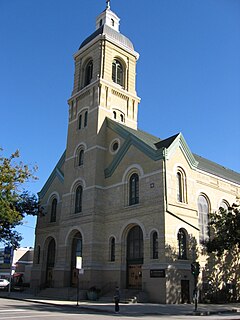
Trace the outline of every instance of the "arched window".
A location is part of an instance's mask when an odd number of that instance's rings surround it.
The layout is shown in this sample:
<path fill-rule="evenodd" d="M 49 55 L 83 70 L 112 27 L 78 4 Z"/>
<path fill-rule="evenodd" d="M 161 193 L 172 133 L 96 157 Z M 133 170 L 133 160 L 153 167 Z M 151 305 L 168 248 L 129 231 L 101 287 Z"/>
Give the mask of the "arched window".
<path fill-rule="evenodd" d="M 82 212 L 82 186 L 78 186 L 75 193 L 75 213 L 79 213 Z"/>
<path fill-rule="evenodd" d="M 91 83 L 93 72 L 93 62 L 92 60 L 88 62 L 85 69 L 85 84 L 84 82 L 85 86 L 86 86 Z"/>
<path fill-rule="evenodd" d="M 88 122 L 88 111 L 86 111 L 84 115 L 84 127 L 86 127 Z"/>
<path fill-rule="evenodd" d="M 53 287 L 53 277 L 55 261 L 56 247 L 55 241 L 52 237 L 51 240 L 49 242 L 47 250 L 47 255 L 46 272 L 46 279 L 45 283 L 46 287 Z"/>
<path fill-rule="evenodd" d="M 186 180 L 185 173 L 179 168 L 177 172 L 177 201 L 185 203 L 186 201 Z"/>
<path fill-rule="evenodd" d="M 153 231 L 152 238 L 152 249 L 151 247 L 152 251 L 151 249 L 152 253 L 152 259 L 158 259 L 158 235 L 156 231 L 154 233 Z"/>
<path fill-rule="evenodd" d="M 122 122 L 124 122 L 124 118 L 123 114 L 120 114 L 121 123 Z"/>
<path fill-rule="evenodd" d="M 116 119 L 117 117 L 116 111 L 113 111 L 113 118 Z"/>
<path fill-rule="evenodd" d="M 129 180 L 129 205 L 139 204 L 139 178 L 138 174 L 134 173 L 135 174 L 132 174 Z"/>
<path fill-rule="evenodd" d="M 78 257 L 82 257 L 82 237 L 80 233 L 78 231 L 73 238 L 72 245 L 72 264 L 75 268 L 76 266 L 76 258 Z"/>
<path fill-rule="evenodd" d="M 127 239 L 127 260 L 129 261 L 142 262 L 143 260 L 143 234 L 141 228 L 138 226 L 134 226 L 129 232 Z"/>
<path fill-rule="evenodd" d="M 57 200 L 55 197 L 52 201 L 51 208 L 51 213 L 50 222 L 56 222 L 56 218 L 57 206 Z"/>
<path fill-rule="evenodd" d="M 204 195 L 200 195 L 198 198 L 198 208 L 199 222 L 199 226 L 200 232 L 199 237 L 200 243 L 209 239 L 209 228 L 208 230 L 209 224 L 209 204 L 205 196 Z"/>
<path fill-rule="evenodd" d="M 82 256 L 82 237 L 80 233 L 81 232 L 76 232 L 73 237 L 72 239 L 71 252 L 71 277 L 70 282 L 71 280 L 71 286 L 76 287 L 77 287 L 79 279 L 79 275 L 78 277 L 79 271 L 76 269 L 77 265 L 77 261 L 79 265 L 79 260 L 81 260 Z"/>
<path fill-rule="evenodd" d="M 115 239 L 113 236 L 110 240 L 110 261 L 113 261 L 111 262 L 115 261 Z"/>
<path fill-rule="evenodd" d="M 78 161 L 78 165 L 81 166 L 83 165 L 84 159 L 84 151 L 82 148 L 79 153 Z"/>
<path fill-rule="evenodd" d="M 111 25 L 114 26 L 114 19 L 111 19 Z"/>
<path fill-rule="evenodd" d="M 124 87 L 124 71 L 123 66 L 119 60 L 115 59 L 112 64 L 112 78 L 113 82 L 114 82 Z"/>
<path fill-rule="evenodd" d="M 229 205 L 227 201 L 223 200 L 222 199 L 220 206 L 220 208 L 225 209 L 223 210 L 228 211 Z"/>
<path fill-rule="evenodd" d="M 186 260 L 187 258 L 187 239 L 185 230 L 181 228 L 178 233 L 178 259 L 181 259 Z"/>
<path fill-rule="evenodd" d="M 78 129 L 80 130 L 82 127 L 82 116 L 80 113 L 78 121 Z"/>

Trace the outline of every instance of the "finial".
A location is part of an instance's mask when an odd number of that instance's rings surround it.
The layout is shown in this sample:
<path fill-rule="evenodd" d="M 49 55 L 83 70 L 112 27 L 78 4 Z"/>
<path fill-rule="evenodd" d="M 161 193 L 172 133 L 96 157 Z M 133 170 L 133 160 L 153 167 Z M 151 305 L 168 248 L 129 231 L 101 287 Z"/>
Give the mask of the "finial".
<path fill-rule="evenodd" d="M 106 9 L 110 9 L 110 0 L 106 0 Z"/>

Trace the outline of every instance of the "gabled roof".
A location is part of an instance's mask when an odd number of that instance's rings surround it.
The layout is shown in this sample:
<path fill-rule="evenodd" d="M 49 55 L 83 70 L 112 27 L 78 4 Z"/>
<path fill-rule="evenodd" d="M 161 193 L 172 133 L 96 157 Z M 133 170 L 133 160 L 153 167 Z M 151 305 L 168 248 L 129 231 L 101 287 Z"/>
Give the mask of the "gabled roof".
<path fill-rule="evenodd" d="M 202 157 L 198 155 L 194 154 L 194 156 L 198 162 L 199 163 L 197 168 L 200 170 L 207 172 L 211 174 L 216 175 L 224 179 L 226 179 L 230 181 L 235 183 L 240 184 L 240 173 L 236 172 L 225 167 L 209 160 Z"/>
<path fill-rule="evenodd" d="M 105 176 L 108 177 L 112 174 L 123 157 L 127 151 L 131 144 L 134 145 L 152 159 L 156 161 L 162 159 L 169 156 L 173 151 L 176 147 L 180 147 L 184 153 L 189 163 L 193 168 L 198 169 L 217 176 L 235 183 L 240 184 L 240 173 L 230 170 L 218 164 L 192 153 L 187 144 L 181 132 L 172 136 L 162 140 L 159 138 L 141 130 L 135 130 L 124 125 L 118 123 L 108 118 L 107 119 L 107 126 L 113 130 L 125 139 L 125 142 L 115 157 L 110 165 L 105 171 Z"/>
<path fill-rule="evenodd" d="M 64 180 L 64 174 L 61 169 L 62 165 L 64 164 L 66 155 L 66 151 L 65 150 L 57 164 L 50 175 L 48 179 L 38 194 L 39 198 L 45 197 L 44 196 L 48 190 L 52 182 L 55 178 L 56 176 L 63 184 Z"/>
<path fill-rule="evenodd" d="M 237 184 L 240 184 L 240 173 L 231 170 L 191 152 L 184 139 L 181 133 L 176 134 L 172 136 L 162 140 L 159 138 L 141 130 L 135 130 L 124 125 L 118 123 L 108 118 L 106 118 L 106 126 L 114 131 L 125 140 L 119 151 L 114 158 L 112 162 L 105 170 L 105 177 L 107 178 L 111 176 L 124 156 L 127 152 L 131 145 L 133 145 L 153 160 L 156 161 L 164 158 L 165 157 L 170 157 L 175 148 L 180 147 L 184 153 L 190 165 L 194 168 L 222 178 Z M 64 152 L 48 179 L 41 190 L 38 194 L 41 199 L 44 196 L 49 188 L 56 176 L 63 184 L 64 180 L 64 173 L 60 170 L 65 161 L 65 156 L 66 152 Z"/>
<path fill-rule="evenodd" d="M 119 134 L 124 138 L 125 138 L 130 134 L 132 135 L 149 146 L 156 150 L 158 149 L 155 144 L 161 141 L 161 139 L 144 131 L 139 129 L 137 130 L 135 130 L 131 128 L 121 124 L 114 121 L 109 118 L 106 118 L 107 126 L 108 127 L 112 129 Z"/>

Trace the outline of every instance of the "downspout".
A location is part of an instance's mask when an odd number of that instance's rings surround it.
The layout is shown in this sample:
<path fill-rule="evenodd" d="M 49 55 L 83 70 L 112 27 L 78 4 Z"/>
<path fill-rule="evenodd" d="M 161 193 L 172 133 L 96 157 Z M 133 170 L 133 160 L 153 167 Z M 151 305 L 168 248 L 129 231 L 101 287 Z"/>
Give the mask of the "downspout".
<path fill-rule="evenodd" d="M 163 148 L 162 155 L 163 153 L 163 176 L 164 192 L 164 206 L 165 212 L 168 212 L 168 205 L 167 188 L 167 184 L 166 167 L 166 156 L 167 152 L 166 148 Z"/>

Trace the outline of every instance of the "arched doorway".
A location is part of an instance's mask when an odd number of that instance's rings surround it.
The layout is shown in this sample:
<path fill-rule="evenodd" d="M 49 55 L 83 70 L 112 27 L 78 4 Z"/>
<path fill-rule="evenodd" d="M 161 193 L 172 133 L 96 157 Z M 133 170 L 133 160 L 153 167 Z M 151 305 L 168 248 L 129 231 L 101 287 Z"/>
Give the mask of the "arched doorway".
<path fill-rule="evenodd" d="M 53 270 L 55 262 L 55 255 L 56 247 L 55 240 L 52 238 L 49 243 L 48 246 L 47 257 L 46 274 L 46 287 L 53 287 Z"/>
<path fill-rule="evenodd" d="M 80 232 L 76 232 L 73 236 L 72 238 L 71 251 L 71 285 L 72 287 L 76 287 L 78 283 L 78 271 L 76 268 L 76 263 L 77 257 L 82 257 L 82 237 Z"/>
<path fill-rule="evenodd" d="M 143 253 L 143 234 L 141 229 L 139 226 L 136 226 L 132 227 L 128 234 L 127 239 L 127 288 L 141 289 L 142 287 L 142 275 Z"/>

